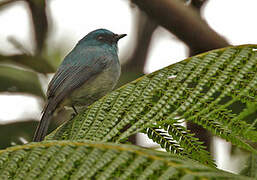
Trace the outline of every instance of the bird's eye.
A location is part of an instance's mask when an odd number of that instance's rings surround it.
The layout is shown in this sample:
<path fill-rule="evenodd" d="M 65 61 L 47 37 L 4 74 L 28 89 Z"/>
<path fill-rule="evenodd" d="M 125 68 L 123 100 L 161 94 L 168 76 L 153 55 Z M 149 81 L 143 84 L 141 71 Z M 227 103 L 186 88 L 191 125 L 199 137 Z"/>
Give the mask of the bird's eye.
<path fill-rule="evenodd" d="M 101 35 L 96 38 L 99 40 L 103 40 L 104 39 L 103 36 L 101 36 Z"/>

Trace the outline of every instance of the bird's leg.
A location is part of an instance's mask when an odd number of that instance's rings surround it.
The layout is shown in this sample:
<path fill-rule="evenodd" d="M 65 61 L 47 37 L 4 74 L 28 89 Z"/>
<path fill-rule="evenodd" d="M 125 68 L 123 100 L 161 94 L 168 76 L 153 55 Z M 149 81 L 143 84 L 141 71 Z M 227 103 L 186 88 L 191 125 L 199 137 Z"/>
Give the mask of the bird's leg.
<path fill-rule="evenodd" d="M 72 107 L 76 115 L 78 114 L 78 113 L 74 105 L 72 105 Z"/>
<path fill-rule="evenodd" d="M 72 112 L 72 118 L 74 118 L 78 113 L 74 105 L 71 106 L 74 112 L 73 114 Z"/>

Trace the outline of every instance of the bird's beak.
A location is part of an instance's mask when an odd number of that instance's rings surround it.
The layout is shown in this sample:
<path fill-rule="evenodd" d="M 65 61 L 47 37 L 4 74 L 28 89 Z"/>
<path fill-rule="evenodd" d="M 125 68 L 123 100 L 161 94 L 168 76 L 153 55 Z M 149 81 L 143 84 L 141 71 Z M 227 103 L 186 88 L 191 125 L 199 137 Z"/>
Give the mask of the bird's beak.
<path fill-rule="evenodd" d="M 119 34 L 115 35 L 115 37 L 117 41 L 122 38 L 128 35 L 126 34 Z"/>

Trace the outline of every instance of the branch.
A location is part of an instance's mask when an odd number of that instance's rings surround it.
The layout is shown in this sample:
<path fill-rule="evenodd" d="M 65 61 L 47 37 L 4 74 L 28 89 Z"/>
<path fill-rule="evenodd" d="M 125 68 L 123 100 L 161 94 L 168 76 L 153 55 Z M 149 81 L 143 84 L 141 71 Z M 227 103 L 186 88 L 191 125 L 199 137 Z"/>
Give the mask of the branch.
<path fill-rule="evenodd" d="M 46 12 L 46 5 L 45 0 L 26 0 L 26 1 L 28 4 L 30 10 L 31 16 L 33 23 L 35 36 L 36 44 L 36 54 L 40 53 L 43 49 L 47 35 L 48 29 L 48 24 Z"/>
<path fill-rule="evenodd" d="M 178 1 L 164 0 L 151 0 L 145 1 L 141 0 L 132 0 L 132 2 L 136 4 L 140 9 L 144 11 L 156 21 L 160 25 L 161 25 L 177 36 L 177 37 L 188 45 L 190 49 L 196 52 L 202 52 L 221 47 L 228 46 L 228 42 L 214 31 L 203 21 L 199 15 L 193 8 L 187 7 L 182 3 Z"/>
<path fill-rule="evenodd" d="M 191 6 L 195 8 L 196 8 L 196 9 L 199 14 L 202 7 L 207 1 L 208 0 L 191 0 Z"/>
<path fill-rule="evenodd" d="M 139 72 L 143 73 L 144 68 L 146 60 L 146 58 L 149 47 L 153 32 L 155 31 L 158 26 L 156 26 L 158 25 L 144 13 L 140 11 L 139 10 L 138 14 L 135 19 L 136 23 L 136 40 L 135 44 L 136 44 L 131 57 L 126 62 L 124 65 L 126 68 L 123 70 L 128 70 L 129 68 L 129 71 Z"/>
<path fill-rule="evenodd" d="M 153 33 L 157 27 L 157 24 L 147 16 L 144 12 L 140 11 L 136 14 L 135 21 L 136 21 L 135 25 L 136 31 L 135 47 L 133 48 L 133 52 L 131 56 L 130 55 L 128 59 L 126 59 L 124 64 L 122 64 L 122 73 L 118 84 L 117 87 L 119 87 L 143 75 L 144 74 L 143 70 L 144 70 L 145 63 L 147 59 L 147 54 L 152 36 Z"/>
<path fill-rule="evenodd" d="M 20 1 L 22 0 L 4 0 L 0 2 L 0 9 L 3 8 L 4 8 L 9 5 L 10 5 L 15 2 Z"/>

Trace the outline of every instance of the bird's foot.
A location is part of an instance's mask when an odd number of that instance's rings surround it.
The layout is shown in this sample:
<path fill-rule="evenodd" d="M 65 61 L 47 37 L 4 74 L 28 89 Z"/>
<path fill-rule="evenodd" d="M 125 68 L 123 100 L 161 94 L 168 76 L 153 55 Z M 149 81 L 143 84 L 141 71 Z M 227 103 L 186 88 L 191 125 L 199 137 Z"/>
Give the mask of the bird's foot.
<path fill-rule="evenodd" d="M 76 113 L 72 113 L 71 115 L 71 119 L 75 118 L 75 117 L 77 114 Z"/>
<path fill-rule="evenodd" d="M 78 113 L 74 105 L 72 107 L 76 116 Z"/>
<path fill-rule="evenodd" d="M 78 113 L 75 107 L 76 106 L 72 106 L 73 111 L 74 111 L 71 115 L 72 120 L 77 114 L 78 116 Z"/>

